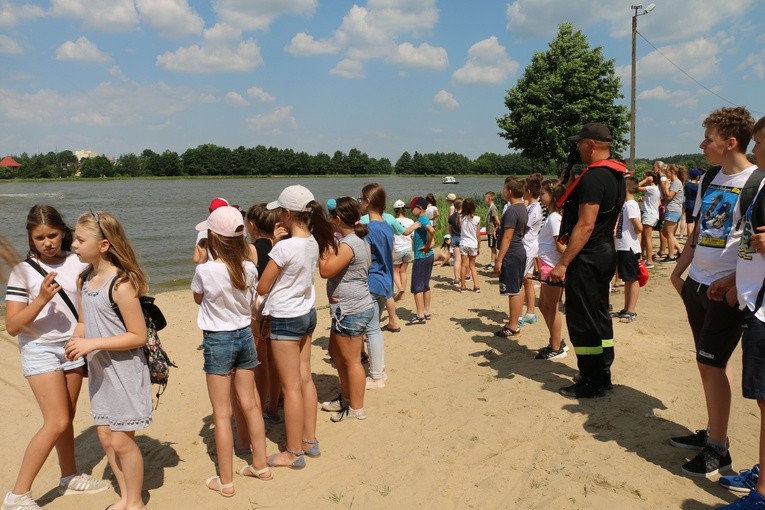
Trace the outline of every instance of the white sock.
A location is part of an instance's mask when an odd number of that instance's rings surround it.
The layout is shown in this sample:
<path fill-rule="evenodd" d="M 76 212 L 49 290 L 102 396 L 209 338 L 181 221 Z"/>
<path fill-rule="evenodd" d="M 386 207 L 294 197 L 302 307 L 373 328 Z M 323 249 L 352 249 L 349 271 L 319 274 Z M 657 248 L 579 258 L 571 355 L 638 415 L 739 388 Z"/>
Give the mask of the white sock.
<path fill-rule="evenodd" d="M 20 496 L 20 495 L 13 494 L 10 490 L 6 495 L 5 498 L 5 503 L 10 504 L 14 504 Z"/>

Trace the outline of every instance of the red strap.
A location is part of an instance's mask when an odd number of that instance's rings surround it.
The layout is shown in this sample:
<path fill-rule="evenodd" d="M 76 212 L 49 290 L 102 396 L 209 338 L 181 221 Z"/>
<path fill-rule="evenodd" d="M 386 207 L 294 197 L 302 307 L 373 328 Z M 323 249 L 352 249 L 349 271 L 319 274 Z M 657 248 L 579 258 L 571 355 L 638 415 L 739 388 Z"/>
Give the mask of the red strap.
<path fill-rule="evenodd" d="M 580 182 L 582 178 L 591 168 L 600 167 L 605 167 L 619 173 L 627 173 L 627 168 L 625 164 L 619 161 L 612 159 L 606 159 L 602 160 L 596 161 L 586 167 L 585 169 L 567 189 L 563 196 L 556 202 L 556 206 L 561 210 L 569 197 Z"/>

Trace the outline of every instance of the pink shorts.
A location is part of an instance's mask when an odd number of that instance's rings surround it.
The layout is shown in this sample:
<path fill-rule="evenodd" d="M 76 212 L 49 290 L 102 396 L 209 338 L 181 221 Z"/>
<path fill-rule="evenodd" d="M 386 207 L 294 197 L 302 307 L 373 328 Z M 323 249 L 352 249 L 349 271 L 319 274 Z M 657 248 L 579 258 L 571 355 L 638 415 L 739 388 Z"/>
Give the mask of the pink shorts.
<path fill-rule="evenodd" d="M 538 259 L 540 278 L 543 281 L 547 280 L 554 266 L 547 263 L 541 259 Z"/>

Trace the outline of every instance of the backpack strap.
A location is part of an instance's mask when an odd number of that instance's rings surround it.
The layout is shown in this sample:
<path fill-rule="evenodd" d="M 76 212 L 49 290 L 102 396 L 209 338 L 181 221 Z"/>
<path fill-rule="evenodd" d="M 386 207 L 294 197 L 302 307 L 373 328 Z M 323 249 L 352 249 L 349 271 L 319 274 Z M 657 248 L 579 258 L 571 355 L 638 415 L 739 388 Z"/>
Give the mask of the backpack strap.
<path fill-rule="evenodd" d="M 69 297 L 61 286 L 58 293 L 61 298 L 67 306 L 73 315 L 76 321 L 79 322 L 79 316 L 76 308 Z M 48 272 L 39 265 L 36 261 L 31 258 L 27 258 L 24 262 L 28 264 L 44 277 L 43 278 L 47 276 Z"/>
<path fill-rule="evenodd" d="M 739 199 L 739 205 L 740 217 L 736 227 L 737 230 L 741 228 L 741 223 L 747 211 L 757 196 L 760 184 L 765 177 L 765 171 L 757 167 L 750 175 L 741 191 Z"/>

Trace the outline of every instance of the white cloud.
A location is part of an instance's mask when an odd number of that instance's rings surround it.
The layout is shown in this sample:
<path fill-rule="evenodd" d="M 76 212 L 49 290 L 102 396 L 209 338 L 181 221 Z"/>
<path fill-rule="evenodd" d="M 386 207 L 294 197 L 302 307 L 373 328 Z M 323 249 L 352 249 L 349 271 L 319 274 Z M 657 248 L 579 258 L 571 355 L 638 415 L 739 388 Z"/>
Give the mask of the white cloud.
<path fill-rule="evenodd" d="M 574 2 L 567 0 L 516 0 L 506 6 L 507 29 L 515 35 L 548 37 L 555 34 L 560 23 L 565 20 L 571 22 L 580 29 L 587 29 L 605 22 L 610 34 L 615 37 L 624 38 L 631 36 L 631 19 L 634 11 L 629 8 L 631 4 L 626 2 L 614 2 L 605 9 L 602 0 L 581 0 Z M 716 9 L 700 6 L 697 0 L 674 0 L 670 2 L 662 2 L 649 14 L 638 18 L 638 30 L 650 39 L 657 41 L 679 41 L 707 34 L 717 26 L 728 28 L 730 18 L 742 15 L 756 0 L 726 0 L 724 9 Z M 646 5 L 651 2 L 642 2 Z"/>
<path fill-rule="evenodd" d="M 652 89 L 643 91 L 638 95 L 638 99 L 655 100 L 667 102 L 672 106 L 677 108 L 694 107 L 698 104 L 698 98 L 690 92 L 678 90 L 672 91 L 666 89 L 662 86 L 658 86 Z"/>
<path fill-rule="evenodd" d="M 0 89 L 0 116 L 15 121 L 20 125 L 41 126 L 63 126 L 73 123 L 84 125 L 109 126 L 145 126 L 165 122 L 166 118 L 201 102 L 199 95 L 184 87 L 172 87 L 161 82 L 148 84 L 129 81 L 124 83 L 102 83 L 93 88 L 66 95 L 50 89 L 45 89 L 30 93 L 9 89 Z"/>
<path fill-rule="evenodd" d="M 674 62 L 697 80 L 716 75 L 721 60 L 720 56 L 722 49 L 719 43 L 719 39 L 712 39 L 700 38 L 695 40 L 668 46 L 660 47 L 658 51 L 653 51 L 637 61 L 637 76 L 639 80 L 656 79 L 671 79 L 675 81 L 687 83 L 689 79 L 670 62 Z M 629 73 L 629 65 L 616 71 L 620 74 Z"/>
<path fill-rule="evenodd" d="M 744 61 L 737 67 L 737 71 L 754 74 L 757 78 L 761 79 L 765 78 L 765 50 L 762 50 L 758 53 L 754 53 L 748 54 Z"/>
<path fill-rule="evenodd" d="M 116 65 L 112 65 L 109 69 L 109 74 L 118 80 L 124 82 L 128 80 L 128 79 L 123 73 L 120 67 Z"/>
<path fill-rule="evenodd" d="M 17 42 L 11 38 L 5 35 L 0 35 L 0 54 L 14 55 L 23 54 L 23 49 Z"/>
<path fill-rule="evenodd" d="M 432 133 L 436 134 L 440 134 L 443 133 L 443 129 L 438 127 L 434 127 L 430 129 Z"/>
<path fill-rule="evenodd" d="M 348 78 L 363 78 L 362 62 L 371 59 L 381 59 L 390 64 L 404 68 L 445 69 L 448 65 L 448 58 L 445 49 L 424 43 L 417 46 L 410 42 L 399 42 L 398 39 L 405 34 L 420 37 L 429 33 L 436 25 L 439 15 L 435 0 L 420 0 L 416 2 L 409 0 L 368 0 L 366 6 L 353 5 L 344 16 L 340 25 L 330 37 L 318 40 L 303 31 L 295 36 L 284 50 L 295 55 L 311 55 L 344 52 L 344 58 L 329 73 Z"/>
<path fill-rule="evenodd" d="M 500 45 L 495 35 L 474 44 L 468 51 L 468 59 L 465 65 L 453 72 L 453 78 L 456 83 L 464 85 L 500 85 L 511 75 L 517 72 L 519 64 L 507 56 L 505 47 Z"/>
<path fill-rule="evenodd" d="M 441 70 L 447 68 L 449 64 L 446 49 L 439 47 L 434 47 L 426 43 L 421 44 L 418 48 L 410 43 L 404 43 L 398 46 L 396 54 L 391 56 L 386 59 L 387 62 L 403 67 L 415 68 L 425 68 L 437 70 Z"/>
<path fill-rule="evenodd" d="M 459 107 L 459 102 L 455 99 L 453 95 L 445 90 L 440 90 L 434 97 L 433 101 L 436 106 L 440 109 L 445 110 L 453 110 Z"/>
<path fill-rule="evenodd" d="M 253 115 L 247 119 L 248 128 L 254 131 L 263 132 L 280 133 L 283 127 L 296 128 L 296 120 L 292 114 L 293 108 L 290 104 L 287 106 L 279 107 L 270 112 L 265 114 Z"/>
<path fill-rule="evenodd" d="M 290 14 L 297 15 L 310 15 L 314 13 L 318 5 L 318 0 L 214 0 L 212 3 L 220 21 L 245 30 L 263 30 L 268 29 L 270 25 L 277 17 Z"/>
<path fill-rule="evenodd" d="M 167 52 L 157 57 L 157 64 L 167 70 L 197 74 L 225 72 L 243 72 L 253 70 L 262 64 L 263 60 L 257 43 L 253 39 L 241 40 L 241 30 L 223 24 L 219 24 L 204 31 L 204 42 L 202 46 L 196 45 L 180 48 L 174 52 Z"/>
<path fill-rule="evenodd" d="M 20 21 L 24 19 L 32 19 L 44 16 L 45 12 L 40 6 L 25 4 L 19 5 L 11 3 L 9 0 L 0 0 L 0 28 L 9 28 L 14 26 Z"/>
<path fill-rule="evenodd" d="M 82 20 L 85 26 L 104 31 L 126 31 L 134 29 L 138 23 L 138 14 L 135 8 L 133 0 L 51 0 L 50 14 L 54 16 L 63 16 L 76 18 Z"/>
<path fill-rule="evenodd" d="M 136 6 L 143 20 L 150 26 L 166 37 L 173 38 L 180 38 L 200 34 L 204 27 L 204 21 L 189 5 L 187 0 L 136 0 Z"/>
<path fill-rule="evenodd" d="M 74 41 L 67 41 L 57 48 L 55 53 L 57 60 L 66 61 L 81 61 L 102 63 L 110 60 L 109 56 L 100 50 L 89 40 L 84 36 Z"/>
<path fill-rule="evenodd" d="M 343 59 L 329 72 L 331 74 L 350 79 L 360 79 L 365 77 L 362 63 L 357 60 L 347 59 Z"/>
<path fill-rule="evenodd" d="M 297 56 L 307 56 L 325 54 L 333 54 L 339 52 L 340 46 L 332 40 L 316 40 L 308 34 L 302 32 L 295 35 L 292 39 L 289 45 L 284 48 L 287 53 Z"/>
<path fill-rule="evenodd" d="M 235 92 L 231 91 L 226 94 L 225 99 L 226 103 L 232 106 L 246 106 L 250 103 L 243 97 L 239 94 Z"/>
<path fill-rule="evenodd" d="M 275 101 L 275 97 L 258 87 L 251 87 L 247 89 L 247 94 L 252 97 L 256 99 L 257 101 L 267 103 Z"/>

